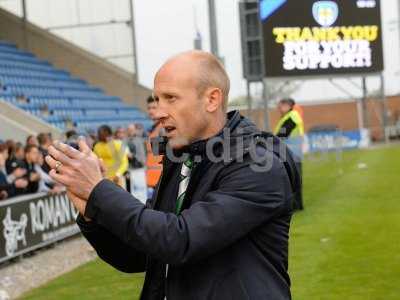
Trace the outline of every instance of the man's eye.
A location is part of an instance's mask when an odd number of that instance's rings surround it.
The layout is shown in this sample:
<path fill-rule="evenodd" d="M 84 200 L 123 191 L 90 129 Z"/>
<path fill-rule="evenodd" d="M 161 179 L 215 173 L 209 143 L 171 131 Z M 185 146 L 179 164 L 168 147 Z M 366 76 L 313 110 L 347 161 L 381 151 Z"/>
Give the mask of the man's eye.
<path fill-rule="evenodd" d="M 176 97 L 172 95 L 166 95 L 166 97 L 165 97 L 168 102 L 172 102 L 176 100 Z"/>

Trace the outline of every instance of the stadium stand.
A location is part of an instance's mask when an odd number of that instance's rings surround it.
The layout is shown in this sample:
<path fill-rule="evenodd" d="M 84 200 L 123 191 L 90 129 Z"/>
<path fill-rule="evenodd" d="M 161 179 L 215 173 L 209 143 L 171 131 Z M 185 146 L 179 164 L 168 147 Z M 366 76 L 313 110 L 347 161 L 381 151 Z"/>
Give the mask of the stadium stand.
<path fill-rule="evenodd" d="M 102 89 L 90 85 L 85 81 L 70 75 L 67 71 L 53 67 L 49 62 L 37 58 L 31 53 L 19 49 L 12 43 L 5 41 L 0 41 L 0 99 L 13 105 L 47 122 L 63 131 L 72 128 L 82 132 L 95 129 L 102 124 L 106 123 L 113 127 L 126 126 L 130 123 L 141 123 L 146 128 L 151 127 L 151 122 L 144 113 L 134 106 L 125 103 L 118 97 L 106 95 Z"/>

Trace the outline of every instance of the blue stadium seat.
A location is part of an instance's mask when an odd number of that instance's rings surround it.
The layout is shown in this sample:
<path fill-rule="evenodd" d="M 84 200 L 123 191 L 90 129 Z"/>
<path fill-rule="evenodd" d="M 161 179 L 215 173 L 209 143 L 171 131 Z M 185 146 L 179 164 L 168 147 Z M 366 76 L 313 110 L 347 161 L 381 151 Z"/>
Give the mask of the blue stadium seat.
<path fill-rule="evenodd" d="M 38 59 L 31 53 L 18 49 L 14 44 L 0 40 L 0 100 L 10 103 L 40 118 L 64 131 L 68 123 L 72 122 L 79 131 L 92 130 L 106 123 L 113 127 L 125 126 L 131 123 L 141 123 L 147 129 L 151 127 L 152 122 L 137 108 L 125 103 L 118 97 L 106 95 L 101 88 L 91 86 L 84 80 L 71 76 L 69 72 L 55 68 L 47 61 Z"/>

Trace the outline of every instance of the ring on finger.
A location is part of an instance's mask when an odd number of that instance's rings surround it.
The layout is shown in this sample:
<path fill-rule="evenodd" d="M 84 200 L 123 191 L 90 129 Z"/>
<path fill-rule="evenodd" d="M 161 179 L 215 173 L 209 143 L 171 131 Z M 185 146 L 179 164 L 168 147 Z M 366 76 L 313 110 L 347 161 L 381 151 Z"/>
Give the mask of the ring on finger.
<path fill-rule="evenodd" d="M 55 169 L 56 173 L 59 173 L 59 170 L 62 165 L 63 164 L 59 161 L 57 161 L 55 165 Z"/>

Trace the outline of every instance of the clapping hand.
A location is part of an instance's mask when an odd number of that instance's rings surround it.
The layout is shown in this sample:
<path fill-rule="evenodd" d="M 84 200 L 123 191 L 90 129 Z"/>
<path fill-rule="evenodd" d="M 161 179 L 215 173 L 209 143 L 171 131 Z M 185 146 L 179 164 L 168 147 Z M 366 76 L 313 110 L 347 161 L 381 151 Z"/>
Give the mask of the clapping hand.
<path fill-rule="evenodd" d="M 56 182 L 60 183 L 66 187 L 68 196 L 80 213 L 84 215 L 86 204 L 90 194 L 94 188 L 103 178 L 104 169 L 102 163 L 87 145 L 84 139 L 78 139 L 79 151 L 64 143 L 56 142 L 48 149 L 49 155 L 45 158 L 47 163 L 52 169 L 49 174 Z"/>

